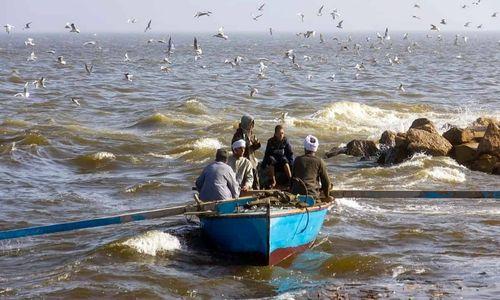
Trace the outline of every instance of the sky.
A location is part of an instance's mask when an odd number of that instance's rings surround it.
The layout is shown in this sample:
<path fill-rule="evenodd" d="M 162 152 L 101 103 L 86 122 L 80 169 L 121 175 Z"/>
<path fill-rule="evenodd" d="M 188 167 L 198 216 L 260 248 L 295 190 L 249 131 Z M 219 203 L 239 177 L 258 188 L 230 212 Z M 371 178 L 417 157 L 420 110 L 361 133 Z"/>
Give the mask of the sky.
<path fill-rule="evenodd" d="M 65 32 L 64 25 L 68 22 L 74 22 L 82 33 L 109 32 L 143 32 L 148 20 L 152 20 L 152 32 L 160 33 L 179 32 L 215 32 L 222 25 L 226 32 L 267 32 L 270 26 L 274 32 L 299 32 L 307 30 L 314 30 L 320 32 L 338 32 L 337 24 L 339 20 L 333 21 L 330 13 L 333 9 L 337 9 L 343 22 L 344 32 L 367 31 L 383 31 L 387 26 L 392 31 L 426 31 L 430 29 L 430 24 L 437 24 L 442 31 L 475 31 L 477 25 L 483 24 L 482 31 L 500 31 L 500 0 L 338 0 L 334 1 L 308 0 L 270 0 L 266 1 L 240 0 L 181 0 L 177 1 L 167 0 L 86 0 L 80 1 L 64 0 L 18 0 L 14 1 L 2 0 L 0 14 L 1 34 L 6 34 L 3 25 L 10 24 L 15 26 L 14 32 L 24 32 L 22 28 L 26 22 L 32 22 L 30 32 Z M 193 18 L 196 12 L 207 10 L 214 13 L 209 17 Z M 251 16 L 260 13 L 256 10 L 264 2 L 263 16 L 254 21 Z M 136 24 L 128 24 L 126 20 L 133 17 L 138 20 Z M 323 16 L 317 16 L 318 9 L 324 4 Z M 304 22 L 300 22 L 299 12 L 305 13 Z M 438 24 L 442 18 L 446 19 L 447 25 Z M 464 28 L 465 22 L 471 22 L 471 28 Z M 490 16 L 495 12 L 499 12 L 496 18 Z M 473 5 L 476 1 L 480 1 L 480 5 Z M 415 9 L 416 2 L 421 7 Z M 462 9 L 462 5 L 467 5 L 467 9 Z M 413 15 L 422 18 L 416 20 Z"/>

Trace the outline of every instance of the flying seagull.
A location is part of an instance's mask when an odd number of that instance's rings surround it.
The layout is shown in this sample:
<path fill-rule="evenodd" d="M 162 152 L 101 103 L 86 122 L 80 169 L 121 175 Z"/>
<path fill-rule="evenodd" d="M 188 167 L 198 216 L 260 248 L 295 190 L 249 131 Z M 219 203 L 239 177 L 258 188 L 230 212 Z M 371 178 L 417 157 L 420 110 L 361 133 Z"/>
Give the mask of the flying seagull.
<path fill-rule="evenodd" d="M 254 87 L 249 86 L 250 90 L 250 97 L 253 97 L 254 95 L 259 93 L 258 89 Z"/>
<path fill-rule="evenodd" d="M 132 79 L 133 75 L 127 72 L 128 73 L 124 73 L 125 79 L 125 80 L 132 81 Z"/>
<path fill-rule="evenodd" d="M 470 22 L 466 22 L 464 25 L 464 27 L 470 27 L 468 26 L 472 23 Z"/>
<path fill-rule="evenodd" d="M 90 66 L 86 63 L 85 64 L 85 69 L 89 76 L 90 75 L 91 75 L 93 69 L 93 65 L 91 63 Z"/>
<path fill-rule="evenodd" d="M 29 26 L 33 23 L 31 22 L 27 23 L 26 23 L 24 28 L 22 29 L 30 29 L 31 27 Z"/>
<path fill-rule="evenodd" d="M 37 89 L 40 87 L 45 88 L 45 79 L 46 78 L 42 77 L 41 78 L 32 82 L 32 83 L 35 87 Z"/>
<path fill-rule="evenodd" d="M 440 24 L 445 25 L 447 24 L 446 20 L 444 19 L 443 18 L 440 22 Z"/>
<path fill-rule="evenodd" d="M 255 15 L 252 14 L 252 19 L 256 21 L 259 19 L 257 18 L 261 18 L 259 17 L 263 16 L 263 14 Z"/>
<path fill-rule="evenodd" d="M 18 97 L 27 98 L 30 96 L 30 92 L 29 94 L 28 89 L 29 82 L 26 82 L 24 86 L 23 92 L 22 93 L 18 93 L 14 95 L 14 97 Z"/>
<path fill-rule="evenodd" d="M 72 23 L 70 24 L 71 28 L 70 32 L 80 33 L 80 31 L 76 26 L 74 23 Z"/>
<path fill-rule="evenodd" d="M 258 9 L 258 11 L 263 11 L 263 9 L 265 5 L 265 3 L 264 3 L 260 5 Z"/>
<path fill-rule="evenodd" d="M 341 20 L 336 27 L 340 29 L 343 29 L 343 20 Z"/>
<path fill-rule="evenodd" d="M 272 36 L 273 35 L 273 31 L 271 27 L 270 26 L 269 31 L 270 35 Z"/>
<path fill-rule="evenodd" d="M 319 9 L 317 15 L 318 16 L 322 16 L 322 11 L 324 7 L 324 5 L 322 5 Z"/>
<path fill-rule="evenodd" d="M 435 25 L 431 24 L 430 26 L 431 26 L 430 30 L 435 31 L 440 31 L 440 29 Z"/>
<path fill-rule="evenodd" d="M 59 56 L 57 59 L 59 64 L 64 65 L 66 65 L 66 61 L 65 61 L 63 56 Z"/>
<path fill-rule="evenodd" d="M 4 25 L 5 29 L 8 34 L 10 34 L 11 31 L 15 26 L 9 24 L 5 24 L 7 25 Z"/>
<path fill-rule="evenodd" d="M 494 12 L 491 16 L 492 17 L 497 17 L 498 12 Z"/>
<path fill-rule="evenodd" d="M 220 38 L 222 38 L 226 40 L 228 39 L 228 36 L 224 34 L 224 30 L 223 27 L 221 27 L 218 29 L 218 33 L 212 36 Z"/>
<path fill-rule="evenodd" d="M 27 58 L 27 61 L 34 61 L 38 58 L 36 57 L 34 52 L 31 52 L 30 56 Z"/>
<path fill-rule="evenodd" d="M 79 97 L 70 97 L 71 101 L 78 106 L 81 106 L 78 100 L 79 100 L 83 99 Z"/>
<path fill-rule="evenodd" d="M 304 17 L 305 15 L 301 12 L 296 14 L 300 17 L 301 17 L 301 22 L 304 22 Z"/>
<path fill-rule="evenodd" d="M 339 14 L 337 9 L 334 9 L 330 14 L 332 17 L 334 21 L 337 17 L 340 17 L 340 14 Z"/>
<path fill-rule="evenodd" d="M 209 16 L 213 13 L 209 11 L 205 11 L 203 12 L 199 12 L 195 13 L 194 17 L 198 18 L 202 16 Z"/>
<path fill-rule="evenodd" d="M 27 41 L 24 42 L 26 46 L 30 45 L 31 46 L 35 46 L 34 39 L 32 38 L 28 38 Z"/>
<path fill-rule="evenodd" d="M 151 24 L 152 20 L 150 19 L 144 31 L 144 32 L 148 32 L 146 31 L 151 30 Z"/>
<path fill-rule="evenodd" d="M 399 88 L 398 86 L 398 90 L 399 90 L 404 93 L 405 92 L 406 92 L 404 87 L 402 82 L 401 84 L 400 82 Z"/>
<path fill-rule="evenodd" d="M 195 52 L 198 57 L 202 55 L 202 49 L 198 43 L 197 39 L 198 38 L 194 37 L 194 48 Z"/>
<path fill-rule="evenodd" d="M 137 19 L 132 17 L 133 18 L 129 18 L 127 21 L 127 23 L 130 23 L 135 24 L 137 21 Z"/>

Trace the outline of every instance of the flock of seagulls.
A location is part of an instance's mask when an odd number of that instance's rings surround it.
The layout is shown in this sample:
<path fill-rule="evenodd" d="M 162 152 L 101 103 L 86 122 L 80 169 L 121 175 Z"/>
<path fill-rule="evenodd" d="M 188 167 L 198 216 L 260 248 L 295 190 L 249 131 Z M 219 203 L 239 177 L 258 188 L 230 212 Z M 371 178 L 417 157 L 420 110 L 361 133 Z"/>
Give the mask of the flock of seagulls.
<path fill-rule="evenodd" d="M 162 72 L 170 72 L 172 63 L 170 57 L 175 47 L 170 36 L 169 41 L 149 39 L 148 43 L 157 43 L 168 44 L 165 57 L 162 61 L 166 64 L 159 67 Z M 370 44 L 369 48 L 380 50 L 380 46 L 390 42 L 389 28 L 385 28 L 384 34 L 376 33 L 376 43 L 371 41 L 371 37 L 366 37 L 366 42 Z M 350 35 L 345 43 L 336 38 L 332 38 L 340 45 L 340 51 L 352 50 L 359 55 L 362 45 L 356 43 L 351 45 L 352 40 Z M 335 28 L 344 29 L 344 22 L 338 9 L 332 9 L 329 14 L 334 22 Z M 293 69 L 302 69 L 298 59 L 293 49 L 284 51 L 284 57 L 290 60 Z M 269 60 L 262 57 L 259 61 L 258 79 L 266 79 L 268 66 L 266 64 Z M 193 47 L 194 60 L 202 59 L 203 51 L 198 39 L 194 36 Z M 28 38 L 25 42 L 25 46 L 33 48 L 26 61 L 31 62 L 37 61 L 37 57 L 34 51 L 35 42 L 33 38 Z M 251 17 L 254 21 L 258 21 L 263 17 L 266 4 L 262 3 L 257 7 L 255 12 L 251 13 Z M 430 24 L 430 31 L 441 32 L 440 26 L 448 26 L 448 21 L 443 17 L 437 24 Z M 239 66 L 244 58 L 238 55 L 231 59 L 227 59 L 223 62 L 233 67 Z M 363 61 L 354 66 L 355 72 L 354 79 L 359 79 L 366 67 Z M 23 91 L 14 95 L 15 97 L 30 98 L 29 87 L 30 83 L 26 81 Z M 313 38 L 317 35 L 315 30 L 306 30 L 295 35 L 308 39 Z M 229 37 L 224 31 L 225 27 L 221 26 L 213 37 L 228 41 Z M 80 30 L 75 23 L 67 22 L 64 28 L 69 29 L 70 33 L 80 34 Z M 31 83 L 36 89 L 45 87 L 45 77 L 41 78 Z M 390 56 L 386 59 L 391 66 L 402 63 L 398 56 Z M 208 11 L 198 11 L 194 14 L 194 18 L 209 17 L 214 13 Z M 467 43 L 468 37 L 457 34 L 454 41 L 454 45 L 459 46 L 461 36 L 462 42 Z M 255 97 L 259 92 L 256 86 L 248 86 L 250 97 Z M 85 63 L 84 67 L 87 75 L 92 75 L 94 65 Z M 322 4 L 316 12 L 317 17 L 323 16 L 326 7 Z M 57 57 L 57 64 L 61 66 L 67 65 L 63 55 Z M 11 34 L 15 26 L 7 23 L 4 27 L 7 34 Z M 145 33 L 152 30 L 152 19 L 149 19 L 144 30 Z M 411 53 L 417 46 L 416 41 L 407 46 L 407 52 Z M 134 79 L 132 73 L 126 72 L 123 79 L 130 82 Z M 130 24 L 138 24 L 138 18 L 132 17 L 125 21 Z M 71 101 L 77 106 L 81 106 L 79 97 L 71 97 Z M 299 22 L 303 22 L 307 15 L 302 12 L 298 12 Z M 400 83 L 396 90 L 402 93 L 406 92 L 404 84 Z M 86 41 L 83 46 L 95 46 L 97 41 Z M 335 81 L 337 75 L 333 73 L 325 78 L 331 81 Z M 326 40 L 324 34 L 319 33 L 319 42 L 323 44 Z M 416 2 L 412 7 L 418 11 L 422 10 L 422 6 Z M 32 21 L 24 24 L 23 30 L 31 29 Z M 127 52 L 125 52 L 123 62 L 130 62 L 131 60 Z M 308 61 L 312 59 L 309 55 L 303 55 L 303 61 Z M 409 40 L 409 33 L 404 33 L 402 40 Z M 479 5 L 482 0 L 474 0 L 471 5 Z M 468 21 L 463 25 L 467 28 L 471 26 L 472 22 Z M 497 18 L 498 12 L 493 12 L 490 17 Z M 307 80 L 313 80 L 313 75 L 308 73 Z M 415 14 L 412 18 L 421 20 L 419 15 Z M 273 28 L 269 27 L 269 34 L 273 36 Z M 461 9 L 467 9 L 469 5 L 463 4 Z M 484 25 L 478 24 L 476 28 L 481 29 Z M 55 54 L 54 49 L 46 52 Z M 376 60 L 372 59 L 371 63 L 378 64 Z M 280 70 L 281 73 L 286 74 L 287 70 Z M 441 34 L 436 39 L 442 40 Z M 428 39 L 432 37 L 427 35 Z"/>

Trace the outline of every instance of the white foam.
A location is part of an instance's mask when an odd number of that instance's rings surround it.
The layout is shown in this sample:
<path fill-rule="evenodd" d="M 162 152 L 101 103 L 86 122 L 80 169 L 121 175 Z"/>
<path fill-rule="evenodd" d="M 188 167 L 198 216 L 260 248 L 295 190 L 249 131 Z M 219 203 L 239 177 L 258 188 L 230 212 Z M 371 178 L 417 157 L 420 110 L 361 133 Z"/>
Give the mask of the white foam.
<path fill-rule="evenodd" d="M 214 138 L 202 138 L 197 140 L 193 143 L 193 147 L 196 149 L 216 149 L 223 148 L 224 146 L 218 139 Z"/>
<path fill-rule="evenodd" d="M 116 157 L 113 153 L 109 152 L 101 151 L 103 152 L 98 152 L 93 154 L 92 157 L 93 159 L 98 160 L 112 160 L 116 159 Z"/>
<path fill-rule="evenodd" d="M 463 174 L 460 170 L 444 167 L 432 167 L 434 168 L 424 170 L 425 174 L 431 179 L 443 182 L 454 183 L 459 183 L 464 182 L 466 181 L 466 177 L 464 173 Z"/>
<path fill-rule="evenodd" d="M 369 212 L 375 212 L 377 213 L 385 211 L 379 207 L 375 207 L 367 204 L 361 204 L 357 201 L 352 198 L 338 198 L 336 199 L 335 199 L 337 206 L 338 210 L 341 211 L 346 208 L 349 209 L 360 211 Z"/>
<path fill-rule="evenodd" d="M 139 253 L 148 255 L 155 256 L 159 253 L 177 250 L 181 248 L 180 242 L 178 238 L 167 233 L 155 230 L 153 230 L 132 238 L 126 240 L 121 244 L 129 247 L 133 249 Z"/>

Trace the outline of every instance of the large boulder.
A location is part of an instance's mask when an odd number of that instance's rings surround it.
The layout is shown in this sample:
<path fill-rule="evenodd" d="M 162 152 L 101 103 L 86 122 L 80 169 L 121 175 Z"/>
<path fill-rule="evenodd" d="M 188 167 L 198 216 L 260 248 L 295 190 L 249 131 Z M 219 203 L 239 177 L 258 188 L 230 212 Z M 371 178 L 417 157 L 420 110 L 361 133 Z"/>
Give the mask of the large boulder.
<path fill-rule="evenodd" d="M 406 148 L 408 145 L 407 139 L 407 135 L 408 134 L 399 132 L 396 134 L 395 141 L 395 147 L 399 147 Z"/>
<path fill-rule="evenodd" d="M 476 160 L 472 163 L 471 168 L 473 170 L 480 171 L 488 173 L 493 173 L 493 171 L 496 167 L 497 164 L 499 160 L 496 156 L 493 156 L 489 154 L 483 154 L 478 157 L 480 158 Z"/>
<path fill-rule="evenodd" d="M 344 146 L 342 147 L 334 147 L 330 149 L 330 150 L 325 153 L 325 158 L 328 158 L 342 154 L 346 154 L 347 150 L 348 149 Z"/>
<path fill-rule="evenodd" d="M 494 123 L 490 123 L 487 128 L 484 136 L 479 143 L 478 148 L 478 155 L 485 154 L 490 154 L 499 158 L 500 158 L 500 130 L 498 126 Z"/>
<path fill-rule="evenodd" d="M 473 122 L 471 127 L 475 128 L 480 127 L 485 127 L 485 128 L 489 126 L 489 124 L 493 123 L 499 125 L 500 121 L 495 118 L 484 117 L 480 117 Z"/>
<path fill-rule="evenodd" d="M 459 163 L 463 165 L 465 165 L 472 161 L 476 158 L 476 152 L 478 147 L 478 143 L 475 143 L 472 142 L 468 143 L 454 146 L 452 152 L 452 157 Z"/>
<path fill-rule="evenodd" d="M 411 128 L 407 132 L 407 139 L 408 145 L 407 150 L 411 153 L 416 153 L 423 152 L 429 155 L 436 156 L 445 156 L 449 153 L 453 146 L 447 140 L 437 133 L 432 133 L 428 131 L 424 130 Z"/>
<path fill-rule="evenodd" d="M 418 118 L 420 119 L 415 119 L 412 123 L 410 127 L 410 129 L 418 129 L 426 131 L 430 133 L 438 134 L 438 132 L 434 125 L 429 119 L 425 118 Z"/>
<path fill-rule="evenodd" d="M 395 143 L 396 133 L 393 132 L 389 130 L 387 130 L 383 132 L 379 140 L 379 144 L 382 145 L 391 147 L 395 146 Z"/>
<path fill-rule="evenodd" d="M 473 140 L 475 136 L 474 135 L 473 131 L 469 129 L 461 129 L 456 127 L 452 127 L 447 131 L 443 134 L 443 137 L 449 141 L 453 146 L 462 144 L 467 143 Z"/>
<path fill-rule="evenodd" d="M 378 151 L 378 149 L 374 141 L 366 140 L 353 140 L 346 145 L 347 150 L 346 154 L 354 156 L 368 157 L 376 155 Z"/>

